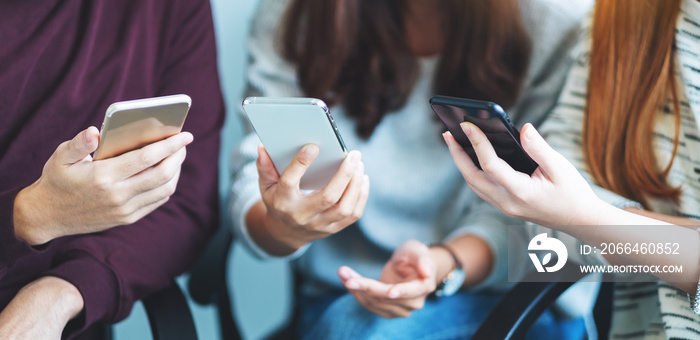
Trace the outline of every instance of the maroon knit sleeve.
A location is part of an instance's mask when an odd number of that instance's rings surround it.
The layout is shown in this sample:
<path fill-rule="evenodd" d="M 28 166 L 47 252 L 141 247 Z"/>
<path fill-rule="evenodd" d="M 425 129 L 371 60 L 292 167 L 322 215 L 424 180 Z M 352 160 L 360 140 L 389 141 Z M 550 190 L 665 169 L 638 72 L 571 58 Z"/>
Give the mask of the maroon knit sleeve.
<path fill-rule="evenodd" d="M 167 36 L 160 36 L 153 44 L 167 44 L 154 83 L 156 95 L 187 94 L 192 98 L 192 106 L 183 129 L 194 134 L 194 142 L 187 147 L 187 157 L 183 165 L 176 192 L 166 204 L 134 224 L 115 228 L 101 233 L 75 237 L 65 244 L 55 260 L 55 265 L 46 275 L 58 276 L 74 284 L 84 297 L 85 314 L 71 324 L 73 330 L 69 335 L 78 333 L 87 326 L 97 321 L 113 323 L 124 319 L 130 312 L 134 302 L 168 285 L 173 278 L 187 270 L 195 261 L 219 223 L 218 178 L 218 163 L 220 132 L 224 119 L 224 108 L 218 79 L 215 39 L 210 5 L 208 0 L 168 1 Z"/>
<path fill-rule="evenodd" d="M 14 201 L 21 188 L 17 188 L 4 192 L 0 193 L 0 280 L 8 273 L 8 269 L 17 258 L 37 251 L 27 243 L 17 237 L 15 233 L 14 216 Z"/>

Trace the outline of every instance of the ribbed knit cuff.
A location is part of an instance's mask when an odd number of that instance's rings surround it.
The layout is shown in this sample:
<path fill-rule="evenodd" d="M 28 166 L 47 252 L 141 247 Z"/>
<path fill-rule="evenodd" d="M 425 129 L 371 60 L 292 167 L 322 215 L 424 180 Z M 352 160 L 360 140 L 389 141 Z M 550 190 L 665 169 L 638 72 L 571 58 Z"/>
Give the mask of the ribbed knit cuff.
<path fill-rule="evenodd" d="M 15 233 L 14 216 L 14 201 L 21 188 L 14 189 L 0 193 L 0 278 L 4 275 L 8 266 L 12 264 L 16 258 L 35 251 L 29 244 L 17 237 Z"/>
<path fill-rule="evenodd" d="M 71 321 L 69 329 L 70 334 L 64 333 L 64 336 L 78 334 L 84 331 L 91 325 L 97 322 L 113 322 L 119 306 L 121 293 L 117 279 L 113 271 L 84 251 L 72 251 L 59 257 L 51 269 L 44 273 L 44 276 L 53 276 L 61 278 L 74 285 L 81 293 L 84 303 L 84 310 L 79 317 Z"/>

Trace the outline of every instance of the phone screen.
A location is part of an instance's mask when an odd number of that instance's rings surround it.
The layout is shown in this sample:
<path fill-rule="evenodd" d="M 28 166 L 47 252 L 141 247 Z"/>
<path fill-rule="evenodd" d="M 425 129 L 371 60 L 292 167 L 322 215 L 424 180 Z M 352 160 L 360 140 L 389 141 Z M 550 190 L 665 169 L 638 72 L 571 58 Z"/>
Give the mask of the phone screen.
<path fill-rule="evenodd" d="M 465 122 L 473 123 L 483 131 L 493 146 L 498 156 L 507 162 L 515 170 L 529 174 L 533 173 L 538 166 L 526 153 L 521 147 L 519 133 L 512 125 L 508 117 L 498 105 L 488 102 L 437 96 L 430 100 L 432 108 L 446 127 L 471 158 L 477 166 L 481 169 L 480 163 L 468 138 L 460 127 L 460 123 Z"/>

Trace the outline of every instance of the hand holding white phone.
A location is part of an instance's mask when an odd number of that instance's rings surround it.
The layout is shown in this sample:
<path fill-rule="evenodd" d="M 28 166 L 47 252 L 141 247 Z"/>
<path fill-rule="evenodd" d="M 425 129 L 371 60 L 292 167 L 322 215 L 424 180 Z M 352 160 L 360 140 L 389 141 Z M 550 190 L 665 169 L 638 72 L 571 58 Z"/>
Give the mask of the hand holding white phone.
<path fill-rule="evenodd" d="M 279 255 L 290 254 L 311 241 L 332 235 L 358 220 L 363 213 L 369 194 L 369 178 L 364 173 L 364 165 L 361 161 L 361 155 L 357 150 L 347 153 L 341 139 L 324 103 L 318 99 L 304 98 L 248 98 L 244 103 L 244 108 L 263 144 L 259 148 L 257 166 L 260 177 L 259 182 L 262 199 L 251 208 L 246 217 L 248 230 L 257 243 L 270 254 Z M 310 193 L 304 193 L 301 189 L 318 189 Z"/>
<path fill-rule="evenodd" d="M 347 155 L 347 150 L 326 104 L 322 100 L 311 98 L 289 98 L 249 97 L 243 101 L 243 109 L 280 174 L 292 161 L 296 153 L 308 144 L 315 144 L 320 148 L 320 152 L 301 179 L 299 188 L 315 190 L 325 187 L 336 172 Z"/>

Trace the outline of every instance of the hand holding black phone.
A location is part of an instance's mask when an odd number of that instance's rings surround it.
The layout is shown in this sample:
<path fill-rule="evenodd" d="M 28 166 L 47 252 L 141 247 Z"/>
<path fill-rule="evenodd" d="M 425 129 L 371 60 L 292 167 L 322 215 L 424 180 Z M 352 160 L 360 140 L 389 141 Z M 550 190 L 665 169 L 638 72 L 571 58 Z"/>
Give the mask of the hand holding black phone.
<path fill-rule="evenodd" d="M 504 110 L 497 104 L 490 102 L 443 96 L 434 96 L 430 101 L 431 107 L 446 127 L 478 167 L 481 169 L 480 163 L 468 138 L 459 125 L 463 122 L 468 122 L 472 123 L 481 129 L 492 144 L 498 156 L 504 160 L 515 170 L 531 175 L 539 165 L 527 155 L 520 143 L 520 135 L 518 131 L 513 125 Z"/>

